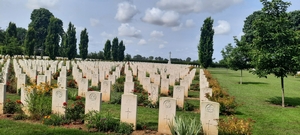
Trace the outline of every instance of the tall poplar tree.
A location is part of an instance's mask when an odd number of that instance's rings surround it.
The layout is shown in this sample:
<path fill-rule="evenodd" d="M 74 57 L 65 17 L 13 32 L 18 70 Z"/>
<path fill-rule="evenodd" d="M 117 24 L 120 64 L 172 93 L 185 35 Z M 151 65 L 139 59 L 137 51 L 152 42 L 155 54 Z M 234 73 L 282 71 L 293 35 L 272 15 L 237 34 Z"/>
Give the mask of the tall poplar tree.
<path fill-rule="evenodd" d="M 107 60 L 111 60 L 111 41 L 109 40 L 107 40 L 104 47 L 103 52 L 104 50 L 104 59 Z"/>
<path fill-rule="evenodd" d="M 122 39 L 118 46 L 118 54 L 119 58 L 118 59 L 119 61 L 123 61 L 125 56 L 124 57 L 125 49 L 125 44 L 124 46 L 123 41 Z"/>
<path fill-rule="evenodd" d="M 117 56 L 119 55 L 118 52 L 118 43 L 119 45 L 118 39 L 119 38 L 115 37 L 112 42 L 111 53 L 112 53 L 112 57 L 113 61 L 118 61 L 119 57 Z"/>
<path fill-rule="evenodd" d="M 88 54 L 88 44 L 89 40 L 88 35 L 86 27 L 82 32 L 81 30 L 80 38 L 80 42 L 79 47 L 80 55 L 83 60 L 85 60 Z"/>
<path fill-rule="evenodd" d="M 29 28 L 26 35 L 24 43 L 25 45 L 25 54 L 29 56 L 29 58 L 32 54 L 33 56 L 35 41 L 35 33 L 34 28 L 30 27 Z"/>
<path fill-rule="evenodd" d="M 209 18 L 206 18 L 203 25 L 201 29 L 201 33 L 200 40 L 198 46 L 198 50 L 199 60 L 201 67 L 205 68 L 209 67 L 212 63 L 212 57 L 214 49 L 213 48 L 213 38 L 214 34 L 213 25 L 213 19 L 211 17 L 207 17 Z"/>
<path fill-rule="evenodd" d="M 65 36 L 67 36 L 64 38 L 66 38 L 65 40 L 66 54 L 69 60 L 74 59 L 76 57 L 77 53 L 77 49 L 76 45 L 77 41 L 76 34 L 76 29 L 72 23 L 70 22 L 68 26 L 68 28 L 67 32 Z"/>
<path fill-rule="evenodd" d="M 53 17 L 51 17 L 50 22 L 48 27 L 48 31 L 45 44 L 46 53 L 50 58 L 50 59 L 54 60 L 59 53 L 59 44 L 63 29 L 63 23 L 60 19 Z"/>

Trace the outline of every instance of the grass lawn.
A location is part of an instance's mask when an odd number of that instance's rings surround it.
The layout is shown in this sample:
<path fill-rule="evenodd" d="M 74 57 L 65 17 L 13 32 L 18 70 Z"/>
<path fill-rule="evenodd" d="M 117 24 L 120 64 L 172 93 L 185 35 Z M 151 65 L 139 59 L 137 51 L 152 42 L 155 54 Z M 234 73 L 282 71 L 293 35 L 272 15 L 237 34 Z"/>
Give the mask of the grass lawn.
<path fill-rule="evenodd" d="M 285 87 L 285 104 L 288 106 L 284 108 L 281 105 L 281 89 L 280 78 L 277 78 L 273 75 L 269 75 L 268 78 L 259 78 L 255 75 L 252 74 L 247 71 L 243 71 L 243 84 L 238 84 L 240 77 L 240 71 L 235 71 L 218 68 L 210 68 L 209 70 L 213 77 L 217 79 L 222 87 L 227 89 L 230 95 L 236 97 L 236 101 L 241 105 L 237 109 L 237 116 L 243 118 L 250 118 L 256 121 L 254 125 L 253 134 L 258 135 L 293 135 L 300 134 L 300 78 L 296 78 L 293 76 L 289 76 L 284 79 Z"/>

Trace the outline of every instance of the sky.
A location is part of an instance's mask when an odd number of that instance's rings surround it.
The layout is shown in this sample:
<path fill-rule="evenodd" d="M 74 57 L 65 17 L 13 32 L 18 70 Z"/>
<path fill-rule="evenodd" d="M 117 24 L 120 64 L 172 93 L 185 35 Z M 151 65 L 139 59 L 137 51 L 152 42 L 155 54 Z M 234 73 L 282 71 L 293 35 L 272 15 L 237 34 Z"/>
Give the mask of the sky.
<path fill-rule="evenodd" d="M 169 51 L 172 58 L 179 58 L 185 60 L 188 56 L 193 60 L 198 60 L 198 45 L 202 26 L 204 21 L 207 17 L 211 17 L 214 21 L 213 28 L 215 32 L 214 39 L 214 51 L 213 55 L 214 61 L 218 61 L 222 59 L 221 50 L 229 43 L 233 43 L 233 36 L 241 37 L 245 18 L 255 11 L 261 10 L 262 6 L 259 0 L 0 0 L 0 28 L 5 30 L 10 22 L 14 22 L 18 27 L 22 27 L 28 29 L 28 25 L 31 21 L 30 16 L 34 9 L 45 8 L 52 12 L 54 16 L 62 20 L 66 31 L 70 21 L 76 27 L 77 43 L 79 43 L 80 37 L 80 32 L 86 27 L 89 37 L 89 43 L 88 52 L 95 52 L 103 51 L 104 45 L 107 39 L 112 41 L 114 37 L 118 37 L 119 41 L 123 40 L 126 48 L 125 54 L 129 53 L 132 57 L 138 54 L 145 57 L 153 56 L 156 57 L 169 58 Z M 299 0 L 289 0 L 292 4 L 287 11 L 299 10 L 300 6 Z"/>

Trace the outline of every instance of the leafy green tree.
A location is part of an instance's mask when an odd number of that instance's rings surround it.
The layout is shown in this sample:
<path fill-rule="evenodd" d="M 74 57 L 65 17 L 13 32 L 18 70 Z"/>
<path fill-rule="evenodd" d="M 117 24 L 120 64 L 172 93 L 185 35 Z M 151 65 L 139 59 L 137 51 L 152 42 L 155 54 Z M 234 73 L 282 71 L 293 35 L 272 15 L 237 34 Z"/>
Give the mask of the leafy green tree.
<path fill-rule="evenodd" d="M 124 57 L 125 49 L 125 44 L 124 46 L 123 41 L 122 39 L 118 46 L 118 58 L 119 56 L 118 60 L 121 61 L 123 61 L 125 56 Z"/>
<path fill-rule="evenodd" d="M 292 11 L 288 13 L 288 15 L 289 19 L 292 24 L 293 29 L 297 31 L 300 30 L 300 10 L 295 10 L 297 11 Z"/>
<path fill-rule="evenodd" d="M 51 17 L 50 22 L 48 27 L 48 31 L 46 39 L 45 48 L 46 46 L 46 52 L 50 58 L 50 59 L 54 60 L 59 53 L 59 44 L 63 29 L 63 23 L 60 19 L 53 17 Z"/>
<path fill-rule="evenodd" d="M 199 60 L 201 67 L 205 68 L 209 67 L 212 63 L 212 57 L 214 49 L 213 48 L 213 38 L 214 34 L 213 25 L 213 19 L 210 17 L 209 17 L 204 20 L 204 23 L 201 29 L 201 33 L 200 40 L 198 46 L 198 50 Z"/>
<path fill-rule="evenodd" d="M 259 19 L 260 17 L 263 13 L 262 11 L 256 11 L 254 12 L 250 15 L 247 17 L 246 18 L 244 22 L 243 31 L 244 35 L 243 36 L 245 37 L 245 41 L 246 43 L 251 44 L 253 43 L 254 35 L 254 24 L 253 24 L 255 20 Z"/>
<path fill-rule="evenodd" d="M 65 48 L 64 49 L 66 50 L 66 54 L 69 60 L 74 59 L 76 57 L 77 53 L 77 49 L 76 45 L 77 41 L 76 34 L 76 29 L 72 23 L 70 22 L 68 26 L 68 28 L 65 39 L 65 46 L 64 46 Z"/>
<path fill-rule="evenodd" d="M 3 54 L 7 54 L 12 56 L 13 55 L 17 55 L 22 54 L 22 49 L 18 41 L 17 36 L 17 28 L 15 23 L 11 22 L 9 22 L 9 25 L 7 29 L 6 30 L 4 40 L 3 46 L 4 45 L 1 49 L 1 53 Z"/>
<path fill-rule="evenodd" d="M 31 21 L 29 25 L 29 27 L 30 27 L 34 28 L 36 36 L 35 34 L 35 36 L 36 42 L 34 51 L 34 55 L 37 55 L 38 53 L 38 51 L 41 55 L 43 57 L 45 50 L 45 41 L 46 39 L 48 26 L 50 22 L 50 18 L 54 16 L 53 15 L 49 10 L 44 8 L 39 8 L 41 9 L 34 9 L 31 14 L 31 18 L 30 16 Z"/>
<path fill-rule="evenodd" d="M 3 44 L 5 39 L 5 30 L 1 29 L 1 27 L 0 27 L 0 43 L 2 43 Z M 1 45 L 1 44 L 0 45 Z"/>
<path fill-rule="evenodd" d="M 233 48 L 233 47 L 230 42 L 227 46 L 224 46 L 226 47 L 222 49 L 221 52 L 223 58 L 219 63 L 225 66 L 227 67 L 225 68 L 229 68 L 229 57 L 232 52 Z"/>
<path fill-rule="evenodd" d="M 235 36 L 234 38 L 236 45 L 236 47 L 234 48 L 230 48 L 230 46 L 228 46 L 229 48 L 228 47 L 229 52 L 227 56 L 226 54 L 226 59 L 229 65 L 229 69 L 230 68 L 236 71 L 239 70 L 240 70 L 240 84 L 242 84 L 243 70 L 248 69 L 252 67 L 251 64 L 251 57 L 250 52 L 251 48 L 247 44 L 245 40 L 245 36 L 244 38 L 243 36 L 240 42 Z"/>
<path fill-rule="evenodd" d="M 188 56 L 186 59 L 186 62 L 190 62 L 191 60 L 190 56 L 189 58 Z"/>
<path fill-rule="evenodd" d="M 112 57 L 113 61 L 118 61 L 119 59 L 118 54 L 119 56 L 118 51 L 119 48 L 118 47 L 119 41 L 118 43 L 118 39 L 119 38 L 115 37 L 112 42 L 111 53 L 112 53 Z"/>
<path fill-rule="evenodd" d="M 289 2 L 284 2 L 281 0 L 274 0 L 270 1 L 266 0 L 261 0 L 263 6 L 262 11 L 263 12 L 259 19 L 256 19 L 254 23 L 254 38 L 252 46 L 253 50 L 253 64 L 257 72 L 253 72 L 259 75 L 268 74 L 273 74 L 281 79 L 282 99 L 282 106 L 285 107 L 284 100 L 284 77 L 287 77 L 287 73 L 294 73 L 298 70 L 299 64 L 296 57 L 300 56 L 299 44 L 297 42 L 296 33 L 292 27 L 292 24 L 289 20 L 287 12 L 287 8 L 291 5 Z"/>
<path fill-rule="evenodd" d="M 127 61 L 131 60 L 131 55 L 130 54 L 126 54 L 125 57 L 126 62 Z"/>
<path fill-rule="evenodd" d="M 81 30 L 80 39 L 79 49 L 80 51 L 80 55 L 83 60 L 85 60 L 87 56 L 88 52 L 88 44 L 89 40 L 88 35 L 86 27 L 82 32 Z"/>
<path fill-rule="evenodd" d="M 17 29 L 17 39 L 19 43 L 20 46 L 24 44 L 22 43 L 24 43 L 27 31 L 26 29 L 21 27 L 17 27 L 16 31 Z"/>
<path fill-rule="evenodd" d="M 11 38 L 12 37 L 17 38 L 17 28 L 15 23 L 11 22 L 9 22 L 9 25 L 6 31 L 6 36 L 7 38 Z"/>
<path fill-rule="evenodd" d="M 29 56 L 29 58 L 32 54 L 33 56 L 35 41 L 35 33 L 34 28 L 31 27 L 30 26 L 26 35 L 24 43 L 25 45 L 25 54 Z"/>
<path fill-rule="evenodd" d="M 103 52 L 104 50 L 104 59 L 107 60 L 111 60 L 111 41 L 109 40 L 107 40 L 104 47 Z"/>

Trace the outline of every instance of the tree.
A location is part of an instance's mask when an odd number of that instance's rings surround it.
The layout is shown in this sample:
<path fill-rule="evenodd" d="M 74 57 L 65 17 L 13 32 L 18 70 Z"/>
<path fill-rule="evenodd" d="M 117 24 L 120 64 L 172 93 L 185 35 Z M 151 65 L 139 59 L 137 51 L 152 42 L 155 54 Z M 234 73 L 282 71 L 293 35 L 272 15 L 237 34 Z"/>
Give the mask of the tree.
<path fill-rule="evenodd" d="M 252 44 L 253 43 L 254 35 L 254 24 L 253 24 L 255 20 L 259 19 L 260 17 L 263 13 L 262 11 L 256 11 L 254 12 L 250 15 L 247 17 L 246 18 L 244 22 L 243 31 L 245 39 L 245 42 L 249 44 Z"/>
<path fill-rule="evenodd" d="M 225 65 L 227 69 L 228 67 L 229 69 L 229 64 L 230 66 L 229 61 L 230 60 L 229 57 L 232 52 L 233 48 L 233 47 L 230 42 L 227 46 L 224 46 L 226 47 L 222 49 L 221 52 L 223 59 L 218 63 Z"/>
<path fill-rule="evenodd" d="M 186 62 L 190 62 L 191 60 L 190 56 L 189 58 L 188 56 L 186 59 Z"/>
<path fill-rule="evenodd" d="M 209 67 L 212 63 L 212 57 L 214 49 L 213 48 L 213 38 L 214 34 L 213 25 L 213 19 L 211 17 L 207 17 L 209 18 L 206 18 L 203 25 L 201 29 L 201 33 L 200 40 L 198 46 L 198 52 L 200 65 L 204 68 L 205 68 Z"/>
<path fill-rule="evenodd" d="M 77 53 L 77 49 L 76 45 L 77 41 L 76 34 L 76 29 L 72 23 L 70 22 L 68 26 L 68 28 L 67 32 L 65 36 L 65 43 L 64 47 L 65 47 L 64 49 L 66 50 L 66 54 L 69 60 L 74 59 L 76 57 Z"/>
<path fill-rule="evenodd" d="M 7 29 L 6 30 L 4 40 L 4 45 L 1 50 L 2 54 L 15 55 L 22 54 L 22 48 L 21 48 L 17 38 L 17 28 L 15 23 L 11 22 L 9 22 L 9 25 Z"/>
<path fill-rule="evenodd" d="M 118 39 L 119 38 L 115 37 L 112 42 L 111 53 L 112 53 L 112 57 L 113 61 L 118 61 L 118 54 L 119 56 L 118 51 L 118 43 L 119 45 Z"/>
<path fill-rule="evenodd" d="M 38 52 L 39 51 L 41 55 L 42 56 L 43 56 L 45 51 L 44 49 L 45 41 L 46 39 L 48 26 L 50 22 L 50 18 L 53 17 L 53 14 L 48 10 L 44 8 L 39 8 L 41 9 L 34 9 L 32 13 L 31 14 L 31 18 L 30 16 L 31 21 L 29 25 L 29 27 L 30 27 L 34 28 L 35 32 L 36 36 L 35 34 L 36 43 L 34 51 L 35 53 L 34 52 L 35 56 Z"/>
<path fill-rule="evenodd" d="M 107 60 L 111 60 L 111 41 L 109 40 L 107 40 L 104 47 L 103 52 L 104 50 L 104 59 Z"/>
<path fill-rule="evenodd" d="M 0 43 L 4 43 L 5 37 L 5 31 L 3 29 L 2 30 L 0 26 Z"/>
<path fill-rule="evenodd" d="M 79 49 L 81 58 L 84 60 L 86 59 L 88 52 L 88 44 L 89 40 L 88 35 L 86 27 L 82 32 L 81 30 L 80 39 Z"/>
<path fill-rule="evenodd" d="M 32 54 L 33 56 L 35 41 L 35 33 L 34 28 L 31 27 L 30 26 L 26 35 L 24 43 L 25 45 L 25 54 L 29 56 L 29 58 Z"/>
<path fill-rule="evenodd" d="M 288 19 L 287 9 L 291 4 L 288 2 L 284 2 L 281 0 L 274 0 L 270 1 L 266 0 L 261 0 L 263 6 L 262 11 L 263 12 L 259 19 L 256 19 L 254 23 L 254 38 L 252 46 L 253 50 L 253 64 L 257 72 L 253 72 L 260 76 L 264 74 L 273 74 L 277 77 L 281 79 L 282 101 L 282 106 L 285 107 L 284 100 L 284 77 L 287 77 L 287 73 L 295 73 L 298 69 L 299 65 L 296 57 L 300 56 L 299 51 L 300 53 L 299 46 L 296 40 L 296 33 L 292 27 L 292 23 Z"/>
<path fill-rule="evenodd" d="M 48 31 L 45 44 L 46 52 L 50 59 L 54 60 L 59 53 L 59 49 L 60 35 L 62 35 L 63 28 L 63 23 L 60 19 L 53 17 L 51 17 L 50 22 L 48 27 Z"/>
<path fill-rule="evenodd" d="M 236 45 L 236 47 L 235 48 L 230 48 L 230 46 L 228 46 L 229 48 L 228 47 L 229 52 L 227 56 L 226 55 L 226 59 L 229 65 L 229 69 L 230 68 L 237 71 L 238 70 L 240 70 L 240 84 L 242 84 L 242 78 L 243 76 L 242 71 L 251 67 L 251 60 L 250 51 L 251 49 L 247 44 L 245 40 L 245 39 L 244 35 L 241 40 L 240 42 L 235 36 L 234 38 Z M 229 50 L 231 49 L 231 51 Z"/>
<path fill-rule="evenodd" d="M 126 54 L 125 57 L 126 62 L 127 61 L 131 60 L 131 55 L 130 54 Z"/>
<path fill-rule="evenodd" d="M 125 47 L 123 43 L 123 41 L 122 39 L 118 46 L 118 55 L 119 59 L 117 60 L 122 61 L 124 60 Z"/>
<path fill-rule="evenodd" d="M 21 27 L 17 27 L 16 31 L 17 29 L 17 39 L 19 43 L 20 46 L 24 43 L 27 31 L 26 29 Z"/>
<path fill-rule="evenodd" d="M 291 23 L 292 21 L 292 25 L 293 29 L 297 31 L 300 30 L 300 10 L 295 10 L 297 11 L 292 11 L 288 13 L 288 16 Z"/>
<path fill-rule="evenodd" d="M 148 58 L 149 60 L 153 60 L 155 58 L 153 56 L 149 56 Z"/>

